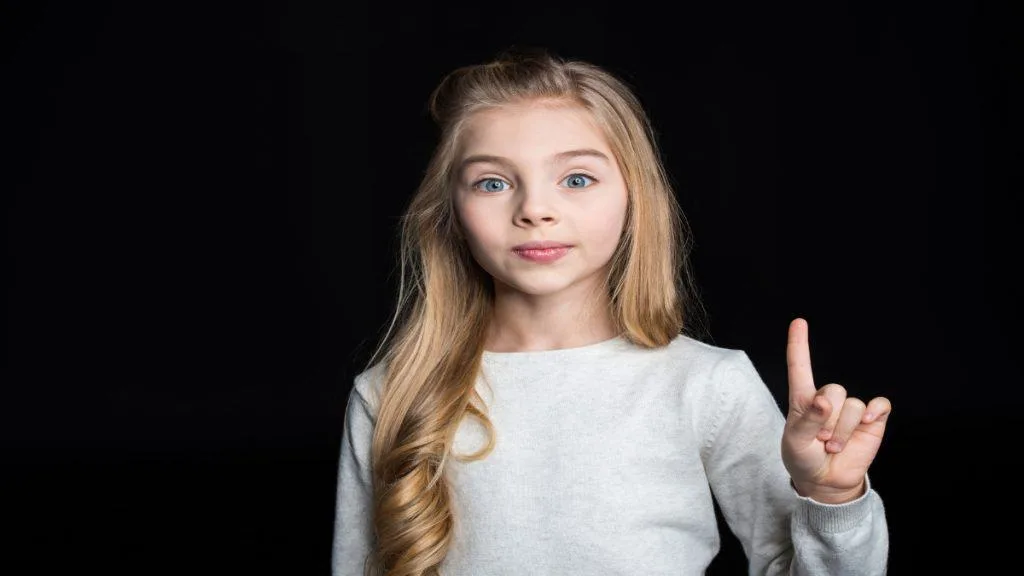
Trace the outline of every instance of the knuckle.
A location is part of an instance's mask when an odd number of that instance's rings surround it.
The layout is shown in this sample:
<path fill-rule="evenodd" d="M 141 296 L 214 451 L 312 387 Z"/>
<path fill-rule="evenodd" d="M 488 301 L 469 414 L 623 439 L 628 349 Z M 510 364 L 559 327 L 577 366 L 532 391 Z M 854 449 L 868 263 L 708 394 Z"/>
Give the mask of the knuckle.
<path fill-rule="evenodd" d="M 866 409 L 866 404 L 860 399 L 856 397 L 848 397 L 844 403 L 852 409 L 856 409 L 862 412 Z"/>
<path fill-rule="evenodd" d="M 837 383 L 829 383 L 822 386 L 823 392 L 828 395 L 832 397 L 846 397 L 846 389 L 841 385 Z"/>

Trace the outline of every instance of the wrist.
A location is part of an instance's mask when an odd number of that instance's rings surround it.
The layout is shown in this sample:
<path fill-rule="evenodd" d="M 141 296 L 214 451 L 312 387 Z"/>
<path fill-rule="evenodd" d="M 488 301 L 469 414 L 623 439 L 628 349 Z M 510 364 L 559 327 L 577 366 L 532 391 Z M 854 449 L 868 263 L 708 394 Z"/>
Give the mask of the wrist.
<path fill-rule="evenodd" d="M 866 492 L 866 483 L 863 479 L 859 485 L 851 489 L 839 489 L 817 485 L 801 485 L 791 479 L 791 486 L 801 497 L 806 497 L 819 503 L 828 504 L 842 504 L 850 502 L 863 496 Z"/>

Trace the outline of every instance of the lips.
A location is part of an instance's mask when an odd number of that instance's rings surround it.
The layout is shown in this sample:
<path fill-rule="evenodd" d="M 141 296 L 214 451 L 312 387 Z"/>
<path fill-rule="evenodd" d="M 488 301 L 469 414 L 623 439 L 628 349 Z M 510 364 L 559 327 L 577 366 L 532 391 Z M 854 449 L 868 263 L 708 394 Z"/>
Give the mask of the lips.
<path fill-rule="evenodd" d="M 572 246 L 571 244 L 553 241 L 537 241 L 535 242 L 530 242 L 518 245 L 512 249 L 516 251 L 537 250 L 560 248 L 568 248 Z"/>
<path fill-rule="evenodd" d="M 525 260 L 540 263 L 550 263 L 560 259 L 564 256 L 572 249 L 571 245 L 555 242 L 535 242 L 517 246 L 513 249 L 513 253 Z"/>

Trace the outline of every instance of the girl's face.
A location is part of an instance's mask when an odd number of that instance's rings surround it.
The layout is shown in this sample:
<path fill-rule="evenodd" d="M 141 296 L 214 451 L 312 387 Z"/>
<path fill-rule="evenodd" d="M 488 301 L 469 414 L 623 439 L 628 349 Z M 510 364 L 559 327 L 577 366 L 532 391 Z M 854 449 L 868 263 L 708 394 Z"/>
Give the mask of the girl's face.
<path fill-rule="evenodd" d="M 468 120 L 456 166 L 455 207 L 475 260 L 493 276 L 499 294 L 515 293 L 533 296 L 581 294 L 604 283 L 608 265 L 622 233 L 628 201 L 626 185 L 614 156 L 600 131 L 583 108 L 548 102 L 533 102 L 506 106 L 476 113 Z M 551 254 L 523 251 L 520 245 L 537 242 L 556 242 L 569 247 Z"/>

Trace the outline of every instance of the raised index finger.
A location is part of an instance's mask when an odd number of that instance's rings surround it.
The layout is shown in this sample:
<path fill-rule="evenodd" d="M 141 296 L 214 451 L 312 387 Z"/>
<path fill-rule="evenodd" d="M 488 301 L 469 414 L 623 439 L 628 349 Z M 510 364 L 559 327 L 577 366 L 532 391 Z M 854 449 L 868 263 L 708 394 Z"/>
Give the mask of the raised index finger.
<path fill-rule="evenodd" d="M 796 318 L 790 323 L 787 347 L 787 358 L 789 389 L 789 402 L 791 407 L 808 405 L 813 401 L 816 391 L 811 368 L 808 340 L 808 329 L 807 322 L 801 318 Z"/>

